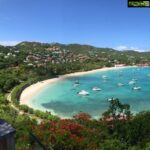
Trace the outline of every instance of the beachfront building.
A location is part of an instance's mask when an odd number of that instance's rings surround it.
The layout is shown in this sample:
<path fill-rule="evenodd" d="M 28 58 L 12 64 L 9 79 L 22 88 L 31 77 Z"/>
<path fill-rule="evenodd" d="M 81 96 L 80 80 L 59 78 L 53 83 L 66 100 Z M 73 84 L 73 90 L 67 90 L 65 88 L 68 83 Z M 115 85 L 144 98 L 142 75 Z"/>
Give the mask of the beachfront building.
<path fill-rule="evenodd" d="M 127 66 L 125 64 L 115 64 L 115 67 L 120 67 Z"/>

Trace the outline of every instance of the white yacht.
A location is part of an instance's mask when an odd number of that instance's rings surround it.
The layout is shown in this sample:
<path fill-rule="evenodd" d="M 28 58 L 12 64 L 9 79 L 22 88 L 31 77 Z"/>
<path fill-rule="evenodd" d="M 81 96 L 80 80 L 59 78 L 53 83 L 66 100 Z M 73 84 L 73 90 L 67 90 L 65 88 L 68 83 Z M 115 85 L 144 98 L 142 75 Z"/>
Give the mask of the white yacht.
<path fill-rule="evenodd" d="M 141 90 L 141 87 L 137 86 L 136 86 L 131 89 L 135 90 Z"/>
<path fill-rule="evenodd" d="M 78 92 L 79 95 L 83 95 L 84 96 L 89 95 L 89 92 L 88 92 L 84 90 L 80 90 L 82 91 Z"/>
<path fill-rule="evenodd" d="M 93 87 L 92 90 L 95 91 L 101 91 L 101 89 L 97 87 Z"/>
<path fill-rule="evenodd" d="M 136 81 L 131 80 L 131 82 L 130 80 L 128 84 L 131 85 L 132 85 L 136 83 Z"/>

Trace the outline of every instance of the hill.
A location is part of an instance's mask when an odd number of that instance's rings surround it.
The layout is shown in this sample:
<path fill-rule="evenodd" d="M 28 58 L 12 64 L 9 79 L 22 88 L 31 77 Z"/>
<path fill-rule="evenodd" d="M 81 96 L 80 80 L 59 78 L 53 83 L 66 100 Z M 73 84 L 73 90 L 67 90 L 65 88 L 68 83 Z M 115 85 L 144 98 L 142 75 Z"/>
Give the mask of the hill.
<path fill-rule="evenodd" d="M 64 150 L 79 149 L 77 150 L 112 149 L 121 150 L 128 149 L 126 150 L 137 149 L 149 149 L 150 147 L 149 134 L 150 115 L 149 111 L 137 114 L 134 118 L 130 112 L 128 104 L 122 104 L 117 100 L 112 103 L 109 108 L 104 114 L 103 118 L 97 120 L 91 119 L 90 115 L 85 113 L 81 113 L 74 116 L 74 118 L 69 120 L 65 119 L 61 119 L 57 116 L 53 116 L 50 112 L 42 112 L 38 110 L 34 110 L 25 105 L 20 105 L 19 98 L 21 91 L 26 87 L 38 81 L 50 78 L 56 77 L 61 74 L 71 73 L 72 72 L 88 70 L 105 67 L 105 66 L 109 67 L 118 64 L 133 65 L 146 64 L 150 65 L 150 52 L 123 51 L 119 51 L 109 48 L 99 48 L 89 45 L 71 44 L 67 45 L 58 43 L 50 43 L 52 44 L 33 42 L 22 42 L 15 46 L 0 46 L 0 119 L 4 119 L 14 127 L 16 128 L 16 150 L 26 150 L 41 149 L 40 146 L 43 145 L 47 148 L 44 149 Z M 118 108 L 119 112 L 125 112 L 128 117 L 122 120 L 118 119 L 107 122 L 107 117 L 112 118 L 110 113 L 114 112 Z M 7 94 L 10 98 L 6 98 Z M 119 117 L 115 115 L 114 118 Z"/>
<path fill-rule="evenodd" d="M 92 46 L 88 45 L 72 44 L 65 45 L 67 44 L 54 43 L 48 44 L 49 43 L 29 42 L 22 42 L 15 46 L 7 46 L 9 47 L 0 46 L 0 51 L 1 69 L 3 65 L 4 67 L 3 63 L 5 63 L 8 65 L 14 65 L 19 64 L 32 65 L 30 64 L 37 66 L 43 65 L 43 63 L 49 63 L 56 64 L 69 63 L 76 62 L 85 63 L 89 62 L 93 63 L 97 62 L 102 63 L 106 66 L 112 66 L 116 64 L 120 64 L 123 63 L 127 65 L 142 64 L 146 64 L 150 62 L 150 52 L 125 51 L 119 51 L 109 48 L 99 48 Z M 5 61 L 6 58 L 6 63 Z"/>

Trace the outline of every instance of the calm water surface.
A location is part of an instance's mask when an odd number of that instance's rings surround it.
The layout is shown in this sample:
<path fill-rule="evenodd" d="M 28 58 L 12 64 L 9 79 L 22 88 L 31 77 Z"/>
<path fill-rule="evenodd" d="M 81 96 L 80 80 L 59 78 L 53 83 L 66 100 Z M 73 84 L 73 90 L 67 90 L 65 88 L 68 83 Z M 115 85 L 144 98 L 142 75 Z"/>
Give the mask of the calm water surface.
<path fill-rule="evenodd" d="M 70 77 L 66 79 L 47 86 L 34 96 L 32 97 L 30 102 L 30 106 L 36 109 L 44 110 L 53 111 L 61 117 L 70 117 L 77 113 L 81 111 L 83 112 L 87 112 L 95 118 L 99 117 L 108 107 L 109 103 L 107 99 L 112 97 L 119 98 L 121 102 L 130 104 L 132 112 L 135 113 L 145 110 L 150 110 L 150 68 L 148 67 L 140 68 L 142 67 L 128 67 L 130 68 L 117 69 L 106 71 L 97 71 L 99 72 L 74 77 Z M 83 96 L 76 94 L 82 90 L 86 90 L 90 94 L 87 96 Z M 93 91 L 92 88 L 94 87 L 98 87 L 102 89 L 101 91 Z M 134 85 L 127 84 L 134 79 L 136 79 L 136 84 Z M 135 90 L 131 89 L 135 86 L 140 86 L 142 90 Z M 77 79 L 80 83 L 80 85 L 75 87 L 74 84 Z M 117 83 L 123 83 L 125 86 L 118 86 Z M 107 79 L 103 79 L 103 76 L 107 76 Z"/>

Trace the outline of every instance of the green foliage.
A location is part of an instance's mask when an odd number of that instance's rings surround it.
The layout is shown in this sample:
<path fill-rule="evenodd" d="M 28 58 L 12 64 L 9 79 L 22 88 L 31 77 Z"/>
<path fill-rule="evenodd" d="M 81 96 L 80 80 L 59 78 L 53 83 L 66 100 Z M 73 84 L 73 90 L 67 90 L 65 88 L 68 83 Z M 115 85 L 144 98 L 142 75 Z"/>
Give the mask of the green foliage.
<path fill-rule="evenodd" d="M 28 135 L 29 131 L 31 128 L 31 126 L 36 125 L 36 124 L 35 120 L 30 119 L 28 116 L 24 115 L 19 115 L 17 111 L 12 108 L 9 104 L 8 102 L 6 105 L 6 100 L 4 96 L 2 94 L 0 97 L 0 118 L 5 120 L 13 126 L 16 130 L 15 139 L 16 137 L 16 149 L 22 148 L 23 150 L 23 147 L 27 147 L 28 143 L 30 143 L 30 140 Z"/>
<path fill-rule="evenodd" d="M 51 113 L 49 112 L 45 112 L 38 110 L 34 110 L 34 114 L 38 117 L 39 117 L 43 119 L 49 120 L 53 120 L 54 121 L 59 119 L 59 117 L 51 115 Z"/>
<path fill-rule="evenodd" d="M 122 63 L 129 65 L 141 63 L 142 64 L 150 62 L 150 52 L 145 52 L 125 51 L 121 52 L 108 48 L 97 48 L 92 46 L 75 44 L 65 45 L 57 43 L 51 44 L 46 44 L 34 42 L 22 42 L 16 46 L 10 47 L 6 47 L 0 46 L 0 118 L 4 119 L 17 129 L 16 136 L 16 150 L 24 150 L 37 149 L 31 146 L 31 140 L 29 137 L 29 132 L 32 131 L 43 144 L 49 148 L 52 146 L 54 150 L 77 150 L 112 149 L 119 150 L 123 149 L 137 150 L 141 149 L 146 150 L 150 148 L 149 134 L 150 114 L 149 112 L 145 112 L 138 114 L 134 117 L 131 116 L 129 105 L 120 103 L 118 99 L 111 101 L 108 109 L 104 114 L 105 117 L 112 116 L 117 120 L 112 124 L 102 119 L 98 120 L 91 119 L 90 114 L 82 113 L 75 115 L 73 119 L 67 120 L 59 119 L 59 117 L 51 115 L 51 112 L 43 112 L 38 110 L 34 110 L 25 105 L 19 105 L 19 96 L 22 90 L 26 86 L 42 80 L 58 76 L 59 75 L 80 71 L 84 71 L 101 68 L 105 66 L 109 67 Z M 4 95 L 12 90 L 11 98 L 16 107 L 25 113 L 22 115 L 18 113 L 6 99 Z M 60 56 L 58 53 L 46 49 L 53 47 L 60 47 Z M 120 120 L 116 118 L 122 115 L 126 116 L 126 120 Z M 54 59 L 54 64 L 50 61 L 47 62 L 47 58 Z M 38 122 L 33 118 L 39 119 Z M 37 64 L 34 58 L 38 60 Z M 39 120 L 44 122 L 39 123 Z M 66 53 L 63 53 L 65 49 Z"/>
<path fill-rule="evenodd" d="M 48 112 L 45 113 L 38 110 L 34 111 L 34 114 L 45 120 L 39 124 L 27 114 L 21 115 L 9 105 L 9 104 L 2 93 L 0 96 L 0 118 L 4 119 L 15 127 L 17 131 L 15 136 L 16 138 L 16 150 L 26 149 L 30 150 L 35 148 L 30 139 L 29 132 L 32 131 L 42 144 L 44 144 L 49 150 L 51 146 L 55 150 L 63 149 L 66 150 L 73 149 L 84 150 L 82 149 L 90 150 L 94 149 L 107 150 L 115 149 L 116 150 L 122 150 L 126 149 L 133 150 L 148 150 L 150 146 L 150 140 L 149 142 L 150 136 L 150 130 L 149 126 L 150 122 L 150 111 L 142 112 L 133 117 L 128 120 L 118 120 L 111 129 L 108 122 L 102 119 L 98 120 L 91 119 L 90 115 L 85 113 L 80 113 L 74 116 L 74 119 L 60 119 L 52 115 Z M 111 108 L 115 109 L 119 106 L 123 106 L 127 107 L 127 105 L 122 104 L 117 100 L 110 103 Z M 28 113 L 33 110 L 29 108 L 25 105 L 18 106 L 23 110 Z"/>
<path fill-rule="evenodd" d="M 136 115 L 131 122 L 130 127 L 128 131 L 129 140 L 130 144 L 134 145 L 138 145 L 142 147 L 148 146 L 148 143 L 150 143 L 150 133 L 149 135 L 150 131 L 149 125 L 150 123 L 150 111 L 146 111 L 148 112 L 142 112 Z"/>
<path fill-rule="evenodd" d="M 26 81 L 25 83 L 21 83 L 21 84 L 17 86 L 12 90 L 11 97 L 12 102 L 16 105 L 19 105 L 19 99 L 17 97 L 17 93 L 19 93 L 22 87 L 27 84 Z"/>
<path fill-rule="evenodd" d="M 100 149 L 98 150 L 125 150 L 126 149 L 124 144 L 123 144 L 117 139 L 108 139 L 110 140 L 105 140 L 103 144 L 100 145 Z"/>
<path fill-rule="evenodd" d="M 122 116 L 128 118 L 129 120 L 131 116 L 130 107 L 128 104 L 123 104 L 118 100 L 120 99 L 113 99 L 113 98 L 109 101 L 110 103 L 109 108 L 105 113 L 104 111 L 103 115 L 106 119 L 108 117 L 112 117 L 116 119 L 117 119 L 117 118 Z"/>
<path fill-rule="evenodd" d="M 34 112 L 34 110 L 26 105 L 19 105 L 18 107 L 19 109 L 24 111 L 26 113 L 33 114 Z"/>
<path fill-rule="evenodd" d="M 19 81 L 16 77 L 15 74 L 11 73 L 13 74 L 9 74 L 7 70 L 4 70 L 0 71 L 0 91 L 3 92 L 7 92 L 12 88 L 19 83 Z"/>

